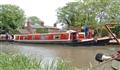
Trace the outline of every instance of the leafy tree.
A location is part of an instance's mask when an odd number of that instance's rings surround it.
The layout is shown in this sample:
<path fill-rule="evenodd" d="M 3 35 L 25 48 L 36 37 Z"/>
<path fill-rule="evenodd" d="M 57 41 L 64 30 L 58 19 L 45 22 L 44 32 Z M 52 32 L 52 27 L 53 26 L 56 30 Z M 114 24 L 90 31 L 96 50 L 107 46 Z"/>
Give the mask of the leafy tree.
<path fill-rule="evenodd" d="M 58 22 L 60 22 L 64 24 L 67 24 L 69 26 L 75 26 L 75 24 L 77 21 L 77 15 L 78 17 L 77 12 L 74 8 L 79 4 L 76 2 L 71 2 L 73 3 L 68 3 L 67 6 L 62 7 L 64 8 L 58 8 L 57 10 Z M 75 19 L 75 17 L 76 17 L 76 18 Z"/>
<path fill-rule="evenodd" d="M 28 20 L 32 22 L 32 24 L 37 24 L 35 23 L 40 24 L 41 24 L 41 21 L 38 17 L 34 16 L 30 16 L 32 17 L 28 17 Z"/>
<path fill-rule="evenodd" d="M 88 25 L 92 25 L 94 27 L 99 26 L 104 24 L 102 23 L 118 23 L 120 22 L 119 18 L 120 20 L 120 0 L 83 0 L 83 1 L 81 0 L 77 2 L 71 2 L 67 4 L 64 7 L 60 8 L 57 9 L 57 14 L 58 20 L 60 23 L 67 24 L 67 25 L 76 27 L 77 26 L 81 26 L 86 24 Z"/>
<path fill-rule="evenodd" d="M 25 19 L 24 15 L 24 11 L 22 9 L 15 5 L 5 4 L 1 5 L 0 6 L 0 33 L 5 32 L 11 32 L 12 33 L 17 30 L 17 28 L 23 27 L 22 26 L 23 24 Z"/>

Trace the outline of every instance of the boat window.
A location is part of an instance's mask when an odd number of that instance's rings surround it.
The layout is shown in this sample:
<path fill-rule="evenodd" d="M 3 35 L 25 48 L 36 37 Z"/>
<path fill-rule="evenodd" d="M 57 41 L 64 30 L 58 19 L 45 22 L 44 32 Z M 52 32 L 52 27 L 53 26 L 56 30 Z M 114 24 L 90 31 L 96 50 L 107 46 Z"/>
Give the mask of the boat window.
<path fill-rule="evenodd" d="M 25 36 L 24 39 L 27 40 L 28 38 L 28 36 Z"/>
<path fill-rule="evenodd" d="M 56 35 L 55 34 L 54 39 L 60 39 L 60 35 Z"/>
<path fill-rule="evenodd" d="M 32 40 L 35 40 L 35 35 L 33 35 L 32 38 Z"/>
<path fill-rule="evenodd" d="M 41 36 L 41 40 L 46 40 L 47 39 L 47 35 L 41 35 L 40 38 Z"/>

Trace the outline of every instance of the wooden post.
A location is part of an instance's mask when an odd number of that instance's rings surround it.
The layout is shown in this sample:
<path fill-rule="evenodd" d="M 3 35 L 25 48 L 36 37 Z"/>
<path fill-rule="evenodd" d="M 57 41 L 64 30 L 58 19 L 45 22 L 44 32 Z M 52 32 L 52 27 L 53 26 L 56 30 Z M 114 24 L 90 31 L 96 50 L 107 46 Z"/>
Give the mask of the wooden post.
<path fill-rule="evenodd" d="M 115 36 L 107 25 L 107 23 L 105 26 L 109 32 L 117 42 L 120 46 L 120 43 L 116 36 Z"/>

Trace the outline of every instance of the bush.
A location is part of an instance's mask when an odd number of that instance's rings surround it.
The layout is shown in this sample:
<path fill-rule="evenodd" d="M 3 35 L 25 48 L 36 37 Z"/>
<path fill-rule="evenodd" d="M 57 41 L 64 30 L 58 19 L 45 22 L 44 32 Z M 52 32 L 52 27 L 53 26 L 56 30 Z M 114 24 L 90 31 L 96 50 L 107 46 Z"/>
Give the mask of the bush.
<path fill-rule="evenodd" d="M 48 30 L 46 29 L 41 28 L 37 28 L 36 31 L 36 33 L 48 33 Z"/>
<path fill-rule="evenodd" d="M 108 36 L 109 33 L 108 32 L 106 28 L 103 27 L 95 29 L 95 36 L 101 37 Z"/>
<path fill-rule="evenodd" d="M 116 26 L 116 27 L 112 29 L 113 33 L 115 33 L 118 38 L 120 38 L 120 25 L 118 26 Z"/>

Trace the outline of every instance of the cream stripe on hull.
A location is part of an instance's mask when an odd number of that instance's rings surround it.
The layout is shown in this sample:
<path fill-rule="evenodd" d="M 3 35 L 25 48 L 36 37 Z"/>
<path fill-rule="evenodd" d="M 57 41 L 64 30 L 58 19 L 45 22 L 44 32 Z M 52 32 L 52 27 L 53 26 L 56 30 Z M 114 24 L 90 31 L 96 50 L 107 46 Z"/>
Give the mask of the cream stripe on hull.
<path fill-rule="evenodd" d="M 24 42 L 70 42 L 72 40 L 15 40 L 13 41 Z"/>

